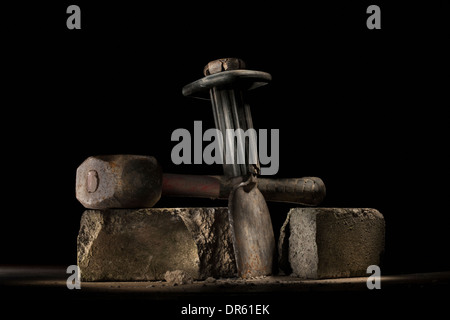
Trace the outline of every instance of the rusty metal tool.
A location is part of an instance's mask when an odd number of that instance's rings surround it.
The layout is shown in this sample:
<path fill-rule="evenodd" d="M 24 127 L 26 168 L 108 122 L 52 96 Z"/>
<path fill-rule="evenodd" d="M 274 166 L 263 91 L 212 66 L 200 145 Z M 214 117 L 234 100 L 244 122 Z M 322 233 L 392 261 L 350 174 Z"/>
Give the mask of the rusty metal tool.
<path fill-rule="evenodd" d="M 156 158 L 151 156 L 118 154 L 120 155 L 102 155 L 88 157 L 78 168 L 76 174 L 76 197 L 84 207 L 91 209 L 132 208 L 152 207 L 157 203 L 161 196 L 195 197 L 217 199 L 228 199 L 230 193 L 234 186 L 244 181 L 244 178 L 240 176 L 230 179 L 224 176 L 192 175 L 163 173 L 161 167 Z M 302 178 L 276 179 L 258 178 L 258 187 L 266 199 L 270 201 L 287 202 L 311 206 L 319 204 L 325 196 L 325 186 L 321 178 L 311 177 Z"/>
<path fill-rule="evenodd" d="M 265 200 L 259 189 L 257 176 L 261 170 L 257 158 L 256 146 L 250 144 L 255 142 L 251 138 L 249 147 L 242 151 L 244 145 L 243 135 L 237 135 L 238 143 L 234 148 L 234 137 L 227 134 L 227 130 L 241 129 L 245 131 L 253 128 L 253 124 L 249 106 L 244 102 L 244 95 L 245 91 L 265 84 L 271 80 L 270 74 L 260 71 L 244 70 L 245 65 L 242 60 L 233 58 L 213 60 L 204 69 L 205 77 L 185 86 L 182 93 L 187 96 L 208 90 L 210 94 L 216 128 L 220 130 L 225 138 L 224 144 L 227 148 L 222 147 L 224 160 L 223 170 L 226 177 L 231 178 L 239 176 L 243 177 L 243 182 L 236 184 L 230 192 L 228 204 L 229 218 L 238 273 L 241 278 L 248 278 L 269 275 L 272 271 L 275 252 L 275 241 L 270 214 Z M 238 154 L 245 154 L 245 163 L 238 163 Z M 234 155 L 230 164 L 227 157 L 232 150 Z"/>

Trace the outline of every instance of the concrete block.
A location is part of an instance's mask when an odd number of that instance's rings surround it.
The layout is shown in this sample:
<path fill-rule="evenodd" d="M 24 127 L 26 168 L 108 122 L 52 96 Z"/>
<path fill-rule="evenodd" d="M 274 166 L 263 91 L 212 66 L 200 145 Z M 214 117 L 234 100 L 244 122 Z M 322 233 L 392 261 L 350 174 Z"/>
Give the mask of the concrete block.
<path fill-rule="evenodd" d="M 82 281 L 122 281 L 163 280 L 167 271 L 182 270 L 194 279 L 204 279 L 208 277 L 233 277 L 236 273 L 236 268 L 227 212 L 227 208 L 149 208 L 145 209 L 114 209 L 102 211 L 96 210 L 87 210 L 82 215 L 77 243 L 77 261 L 80 268 Z"/>
<path fill-rule="evenodd" d="M 279 256 L 279 268 L 287 274 L 306 279 L 314 279 L 348 277 L 367 276 L 366 270 L 369 265 L 380 265 L 380 258 L 384 252 L 385 234 L 385 223 L 383 215 L 375 209 L 359 208 L 294 208 L 289 211 L 286 221 L 281 229 L 278 246 Z"/>
<path fill-rule="evenodd" d="M 194 283 L 192 278 L 189 274 L 182 270 L 176 270 L 172 271 L 167 271 L 164 276 L 164 278 L 169 285 L 174 285 L 172 286 L 188 284 Z"/>

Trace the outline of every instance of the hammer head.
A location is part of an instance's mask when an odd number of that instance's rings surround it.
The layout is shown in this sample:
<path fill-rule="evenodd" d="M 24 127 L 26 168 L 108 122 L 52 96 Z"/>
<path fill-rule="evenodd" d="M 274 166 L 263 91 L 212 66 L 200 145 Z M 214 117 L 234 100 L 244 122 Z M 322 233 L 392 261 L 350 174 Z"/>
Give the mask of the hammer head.
<path fill-rule="evenodd" d="M 160 166 L 155 158 L 150 156 L 132 155 L 103 155 L 101 156 L 94 156 L 87 159 L 78 167 L 76 177 L 76 197 L 84 207 L 92 209 L 123 208 L 152 207 L 161 197 L 162 181 L 162 171 Z"/>

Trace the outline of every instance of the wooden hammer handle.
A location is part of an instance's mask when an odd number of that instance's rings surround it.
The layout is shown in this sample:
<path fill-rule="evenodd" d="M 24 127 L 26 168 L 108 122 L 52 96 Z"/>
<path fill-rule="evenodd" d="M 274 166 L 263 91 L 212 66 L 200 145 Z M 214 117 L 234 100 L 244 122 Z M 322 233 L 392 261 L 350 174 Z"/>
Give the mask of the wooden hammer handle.
<path fill-rule="evenodd" d="M 193 175 L 169 174 L 164 174 L 162 184 L 162 194 L 168 196 L 175 196 L 196 197 L 216 199 L 227 199 L 232 188 L 236 184 L 242 182 L 242 177 L 236 177 L 231 179 L 221 176 Z M 324 199 L 326 192 L 325 186 L 322 180 L 316 177 L 305 177 L 303 178 L 296 178 L 274 179 L 258 178 L 258 187 L 266 200 L 271 201 L 295 203 L 305 205 L 318 205 Z"/>
<path fill-rule="evenodd" d="M 258 180 L 258 187 L 265 198 L 270 201 L 288 202 L 306 205 L 317 205 L 321 203 L 325 197 L 326 191 L 325 185 L 321 179 L 316 177 L 305 177 L 301 178 L 268 179 L 260 178 Z"/>

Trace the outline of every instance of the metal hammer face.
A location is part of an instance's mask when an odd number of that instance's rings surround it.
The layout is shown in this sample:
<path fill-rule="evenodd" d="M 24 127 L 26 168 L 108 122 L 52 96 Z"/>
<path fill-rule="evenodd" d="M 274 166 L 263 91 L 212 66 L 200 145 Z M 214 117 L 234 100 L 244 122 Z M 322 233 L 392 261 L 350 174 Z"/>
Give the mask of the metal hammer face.
<path fill-rule="evenodd" d="M 103 156 L 90 157 L 83 162 L 77 169 L 76 186 L 76 196 L 83 206 L 94 209 L 115 208 L 124 208 L 151 207 L 161 198 L 161 188 L 156 186 L 161 186 L 162 182 L 162 170 L 156 159 L 152 157 L 135 155 L 107 155 Z"/>

